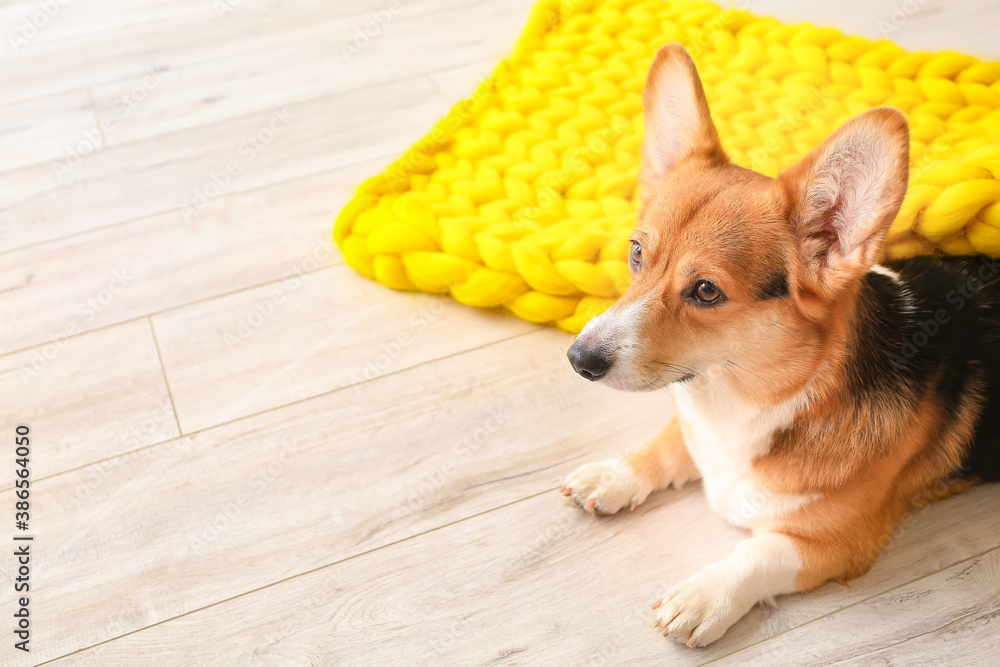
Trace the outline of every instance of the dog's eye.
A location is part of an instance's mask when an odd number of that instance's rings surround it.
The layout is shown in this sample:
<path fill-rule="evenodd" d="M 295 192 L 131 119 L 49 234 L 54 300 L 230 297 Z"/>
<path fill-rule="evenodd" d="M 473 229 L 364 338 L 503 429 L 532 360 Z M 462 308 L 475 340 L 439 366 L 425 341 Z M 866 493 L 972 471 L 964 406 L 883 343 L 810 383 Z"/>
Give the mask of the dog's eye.
<path fill-rule="evenodd" d="M 638 269 L 641 264 L 642 254 L 642 247 L 638 242 L 632 241 L 629 259 L 633 268 Z"/>
<path fill-rule="evenodd" d="M 700 280 L 695 285 L 693 293 L 696 299 L 702 303 L 709 304 L 717 302 L 722 296 L 721 292 L 715 284 L 707 280 Z"/>

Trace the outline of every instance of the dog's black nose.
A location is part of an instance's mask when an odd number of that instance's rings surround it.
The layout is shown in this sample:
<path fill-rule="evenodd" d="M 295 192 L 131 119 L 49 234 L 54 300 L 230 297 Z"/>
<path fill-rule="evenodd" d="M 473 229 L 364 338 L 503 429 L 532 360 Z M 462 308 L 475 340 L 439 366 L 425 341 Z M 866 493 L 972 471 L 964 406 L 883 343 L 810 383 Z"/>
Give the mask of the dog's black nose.
<path fill-rule="evenodd" d="M 574 370 L 583 377 L 592 381 L 598 380 L 607 373 L 611 365 L 607 357 L 601 353 L 591 348 L 584 346 L 578 339 L 569 350 L 567 356 Z"/>

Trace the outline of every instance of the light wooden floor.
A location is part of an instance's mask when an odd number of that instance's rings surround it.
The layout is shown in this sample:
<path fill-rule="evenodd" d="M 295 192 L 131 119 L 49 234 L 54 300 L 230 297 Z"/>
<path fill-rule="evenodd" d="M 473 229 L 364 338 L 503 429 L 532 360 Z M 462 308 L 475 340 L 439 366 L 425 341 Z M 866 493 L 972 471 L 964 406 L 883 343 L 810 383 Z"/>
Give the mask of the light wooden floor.
<path fill-rule="evenodd" d="M 33 427 L 32 652 L 27 656 L 12 648 L 14 557 L 3 548 L 0 664 L 313 665 L 886 664 L 997 665 L 1000 657 L 1000 488 L 980 488 L 911 517 L 869 574 L 846 587 L 833 584 L 752 613 L 708 650 L 682 649 L 653 632 L 650 605 L 666 587 L 727 553 L 742 534 L 709 513 L 698 486 L 659 496 L 634 513 L 598 521 L 562 504 L 554 489 L 575 465 L 638 445 L 667 420 L 666 397 L 615 393 L 577 379 L 563 358 L 570 337 L 496 312 L 475 311 L 433 296 L 393 293 L 352 273 L 329 241 L 332 217 L 356 185 L 416 139 L 510 47 L 527 14 L 530 0 L 406 0 L 366 48 L 348 60 L 341 49 L 387 0 L 51 0 L 6 0 L 0 7 L 0 434 L 8 444 L 19 421 Z M 811 19 L 878 37 L 878 21 L 904 20 L 890 37 L 910 48 L 954 48 L 1000 59 L 1000 13 L 994 1 L 855 0 L 815 5 L 783 0 L 750 0 L 750 9 L 791 20 Z M 0 508 L 13 523 L 13 445 L 2 448 Z"/>

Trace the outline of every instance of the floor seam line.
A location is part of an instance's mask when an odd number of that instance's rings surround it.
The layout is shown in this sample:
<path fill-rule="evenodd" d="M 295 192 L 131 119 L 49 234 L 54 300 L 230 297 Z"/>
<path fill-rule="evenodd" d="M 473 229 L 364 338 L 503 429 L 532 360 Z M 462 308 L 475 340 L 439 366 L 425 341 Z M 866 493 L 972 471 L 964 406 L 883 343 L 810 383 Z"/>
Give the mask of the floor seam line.
<path fill-rule="evenodd" d="M 173 621 L 226 603 L 323 570 L 405 543 L 432 533 L 503 509 L 555 491 L 558 487 L 551 487 L 529 495 L 428 529 L 386 544 L 375 547 L 283 578 L 275 581 L 183 613 L 131 631 L 110 639 L 87 646 L 38 664 L 39 667 L 92 649 Z"/>
<path fill-rule="evenodd" d="M 153 323 L 151 316 L 146 317 L 158 359 L 167 392 L 171 405 L 179 438 L 185 436 L 179 421 L 179 416 L 168 378 L 163 357 Z"/>
<path fill-rule="evenodd" d="M 325 270 L 339 267 L 345 264 L 342 257 L 340 261 L 310 270 L 304 270 L 294 275 L 288 275 L 284 276 L 216 295 L 208 296 L 178 305 L 138 315 L 90 329 L 63 338 L 68 341 L 79 337 L 106 330 L 114 327 L 136 322 L 146 318 L 157 317 L 178 310 L 192 306 L 201 305 L 215 299 L 230 297 L 244 292 L 269 286 L 298 277 L 308 275 L 314 275 Z M 20 353 L 49 344 L 47 341 L 1 353 L 0 358 Z"/>
<path fill-rule="evenodd" d="M 457 357 L 545 330 L 540 327 L 527 331 L 422 362 L 409 367 L 386 373 L 373 378 L 335 388 L 322 393 L 302 398 L 280 405 L 267 408 L 249 415 L 242 416 L 185 433 L 181 433 L 176 437 L 163 440 L 80 465 L 42 477 L 36 478 L 35 483 L 52 479 L 66 474 L 134 454 L 202 433 L 227 426 L 296 405 L 378 381 L 384 378 L 407 372 L 439 361 Z M 15 487 L 0 489 L 1 494 L 11 490 Z"/>
<path fill-rule="evenodd" d="M 910 585 L 946 570 L 983 556 L 993 551 L 1000 549 L 1000 546 L 993 546 L 980 553 L 970 556 L 944 567 L 891 587 L 867 597 L 855 601 L 837 609 L 833 610 L 759 641 L 737 649 L 732 652 L 704 663 L 700 663 L 698 667 L 703 667 L 713 664 L 749 649 L 764 644 L 784 635 L 859 605 L 903 587 Z"/>

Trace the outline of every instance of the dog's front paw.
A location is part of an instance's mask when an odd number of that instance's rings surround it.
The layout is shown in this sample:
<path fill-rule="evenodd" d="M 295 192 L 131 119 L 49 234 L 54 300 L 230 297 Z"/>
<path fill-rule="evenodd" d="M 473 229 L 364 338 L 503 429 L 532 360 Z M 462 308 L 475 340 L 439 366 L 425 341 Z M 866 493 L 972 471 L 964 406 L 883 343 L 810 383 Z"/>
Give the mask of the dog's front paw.
<path fill-rule="evenodd" d="M 717 563 L 706 568 L 671 588 L 666 595 L 652 606 L 659 611 L 655 625 L 663 634 L 690 647 L 709 645 L 721 637 L 725 631 L 750 610 L 755 601 L 744 599 L 732 585 L 732 577 L 727 576 L 725 563 Z"/>
<path fill-rule="evenodd" d="M 561 489 L 561 493 L 572 498 L 581 508 L 596 514 L 613 514 L 627 506 L 631 509 L 642 503 L 653 489 L 638 479 L 629 465 L 622 458 L 614 458 L 601 462 L 591 463 L 579 468 L 569 476 Z"/>

